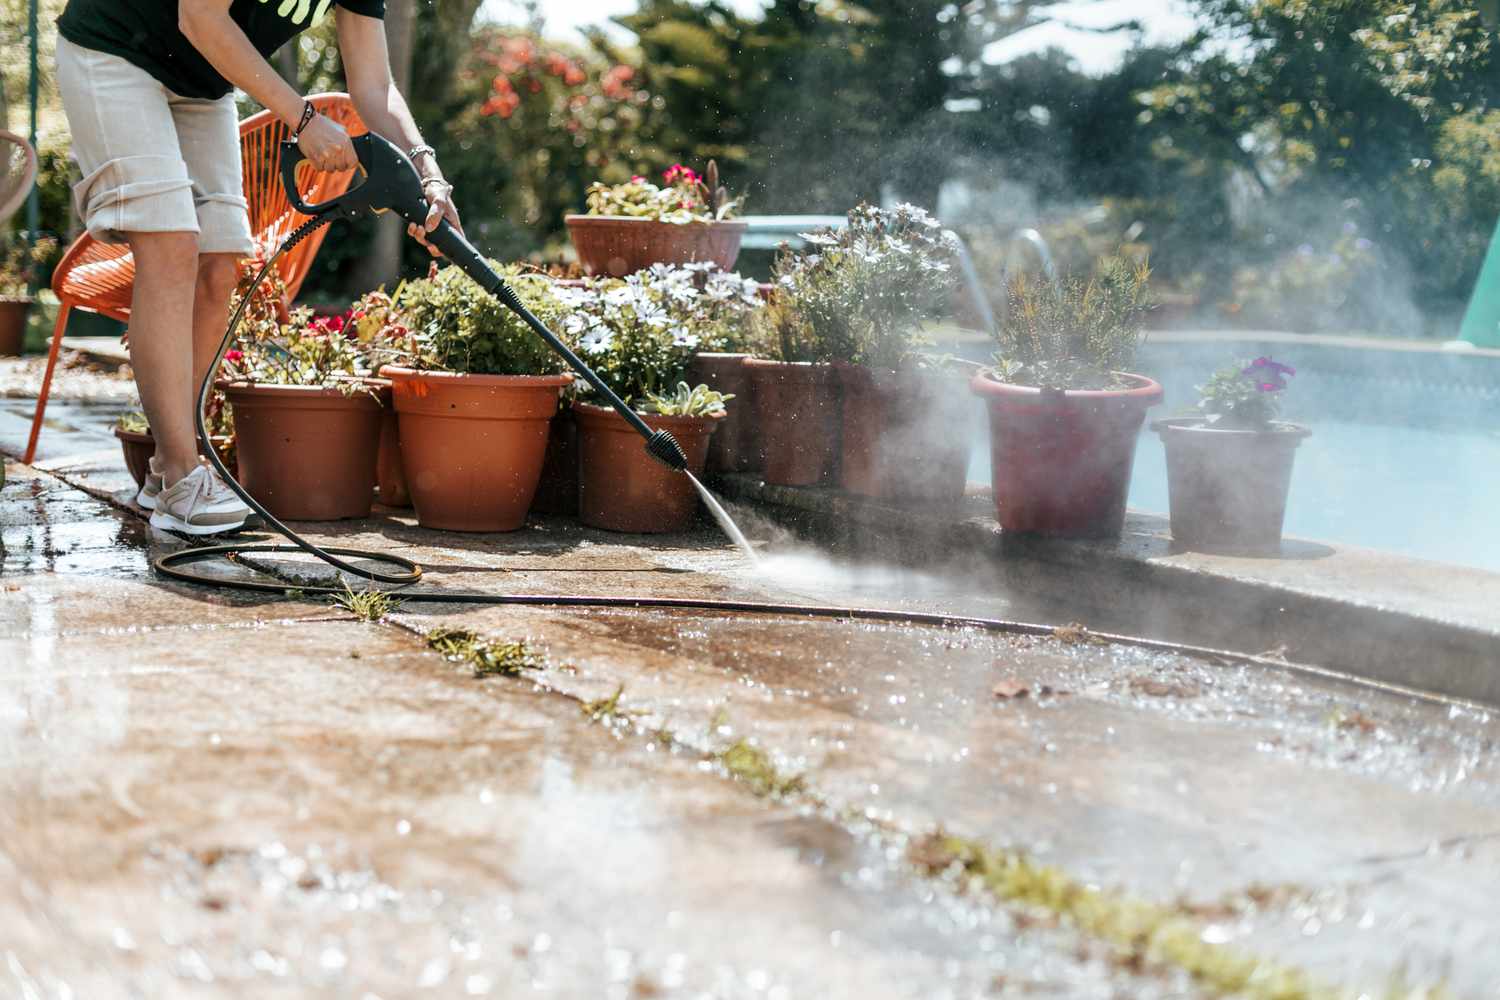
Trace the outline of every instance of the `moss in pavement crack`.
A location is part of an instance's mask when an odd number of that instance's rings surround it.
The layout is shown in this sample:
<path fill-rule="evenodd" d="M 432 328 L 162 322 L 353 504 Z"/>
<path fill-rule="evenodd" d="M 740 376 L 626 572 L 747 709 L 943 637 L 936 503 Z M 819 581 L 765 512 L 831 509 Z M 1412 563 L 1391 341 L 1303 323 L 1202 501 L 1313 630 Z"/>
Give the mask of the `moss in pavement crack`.
<path fill-rule="evenodd" d="M 425 633 L 427 645 L 451 661 L 472 665 L 475 677 L 498 676 L 519 676 L 527 671 L 542 670 L 547 666 L 545 657 L 525 640 L 501 640 L 487 639 L 468 629 L 438 628 Z"/>
<path fill-rule="evenodd" d="M 1085 885 L 1057 867 L 1037 865 L 1023 851 L 987 845 L 979 841 L 938 831 L 912 841 L 907 858 L 925 875 L 953 879 L 959 888 L 982 888 L 1001 901 L 1032 907 L 1065 919 L 1082 932 L 1113 944 L 1118 962 L 1133 969 L 1162 964 L 1183 969 L 1205 988 L 1250 1000 L 1343 1000 L 1352 994 L 1313 981 L 1303 970 L 1204 940 L 1201 927 L 1183 909 L 1134 899 L 1124 894 Z M 1394 982 L 1384 995 L 1389 1000 L 1435 1000 L 1444 995 L 1440 990 L 1412 990 Z"/>
<path fill-rule="evenodd" d="M 372 587 L 356 593 L 346 580 L 343 593 L 333 595 L 331 605 L 347 610 L 362 622 L 377 622 L 383 620 L 386 616 L 400 608 L 402 601 L 391 597 L 388 593 Z"/>

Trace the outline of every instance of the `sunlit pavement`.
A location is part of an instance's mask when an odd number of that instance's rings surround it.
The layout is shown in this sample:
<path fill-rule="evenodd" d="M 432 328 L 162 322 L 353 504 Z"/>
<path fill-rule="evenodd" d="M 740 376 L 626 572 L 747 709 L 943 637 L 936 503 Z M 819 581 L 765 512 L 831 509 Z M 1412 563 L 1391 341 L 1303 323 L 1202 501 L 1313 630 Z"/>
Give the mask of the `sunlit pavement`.
<path fill-rule="evenodd" d="M 1446 978 L 1457 997 L 1492 993 L 1500 922 L 1500 722 L 1483 710 L 1425 702 L 1296 673 L 1094 643 L 1072 632 L 1038 639 L 942 629 L 697 613 L 405 604 L 377 625 L 307 597 L 254 598 L 159 580 L 149 560 L 181 542 L 150 536 L 94 410 L 79 405 L 45 437 L 56 474 L 10 465 L 0 505 L 0 798 L 0 994 L 79 997 L 488 995 L 789 997 L 1194 996 L 1202 989 L 1173 961 L 1122 961 L 1119 949 L 1046 911 L 1001 903 L 915 870 L 907 838 L 936 828 L 1024 852 L 1080 881 L 1173 909 L 1209 943 L 1303 970 L 1321 984 L 1367 989 Z M 423 564 L 432 587 L 512 593 L 673 595 L 949 608 L 1007 618 L 1069 622 L 1069 610 L 909 570 L 833 562 L 746 518 L 772 558 L 758 571 L 706 527 L 688 536 L 611 536 L 552 519 L 507 536 L 427 533 L 402 511 L 365 521 L 309 528 L 321 540 L 396 551 Z M 548 666 L 519 678 L 485 677 L 428 649 L 424 635 L 438 625 L 534 643 Z M 766 751 L 777 776 L 802 778 L 777 795 L 723 762 L 723 752 L 743 739 Z"/>

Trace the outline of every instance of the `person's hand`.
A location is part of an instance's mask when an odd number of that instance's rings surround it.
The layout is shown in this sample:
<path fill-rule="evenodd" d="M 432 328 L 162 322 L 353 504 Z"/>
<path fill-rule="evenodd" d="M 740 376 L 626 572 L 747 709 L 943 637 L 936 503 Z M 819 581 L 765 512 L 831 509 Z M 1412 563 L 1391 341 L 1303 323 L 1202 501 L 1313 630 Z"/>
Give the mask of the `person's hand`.
<path fill-rule="evenodd" d="M 408 234 L 426 247 L 431 255 L 435 257 L 441 256 L 441 252 L 429 244 L 425 236 L 437 228 L 441 220 L 446 219 L 452 227 L 462 234 L 463 230 L 456 207 L 452 200 L 452 186 L 439 178 L 430 178 L 423 181 L 423 191 L 428 203 L 429 209 L 423 224 L 408 224 Z"/>
<path fill-rule="evenodd" d="M 358 161 L 353 145 L 345 129 L 339 124 L 320 114 L 315 114 L 298 136 L 298 146 L 308 161 L 317 169 L 323 171 L 336 171 L 356 168 Z"/>

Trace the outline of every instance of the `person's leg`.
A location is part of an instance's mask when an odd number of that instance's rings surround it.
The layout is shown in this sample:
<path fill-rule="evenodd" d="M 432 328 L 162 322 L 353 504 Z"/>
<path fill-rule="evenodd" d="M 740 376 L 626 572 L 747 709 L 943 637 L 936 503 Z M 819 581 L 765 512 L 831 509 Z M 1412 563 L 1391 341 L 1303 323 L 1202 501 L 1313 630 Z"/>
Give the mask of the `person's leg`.
<path fill-rule="evenodd" d="M 237 108 L 231 95 L 215 101 L 186 99 L 174 96 L 168 101 L 183 157 L 193 183 L 192 190 L 200 231 L 198 241 L 200 255 L 193 322 L 194 392 L 213 359 L 228 321 L 228 303 L 236 283 L 238 260 L 254 253 L 243 182 Z"/>
<path fill-rule="evenodd" d="M 194 401 L 194 347 L 190 332 L 194 329 L 195 293 L 199 268 L 197 234 L 192 232 L 126 233 L 135 258 L 135 275 L 129 331 L 129 350 L 139 392 L 156 444 L 157 467 L 168 485 L 182 478 L 199 463 L 192 409 Z"/>
<path fill-rule="evenodd" d="M 224 334 L 228 319 L 228 304 L 236 284 L 239 253 L 199 253 L 192 322 L 193 336 L 192 352 L 193 364 L 192 389 L 194 406 L 198 388 L 217 351 Z"/>

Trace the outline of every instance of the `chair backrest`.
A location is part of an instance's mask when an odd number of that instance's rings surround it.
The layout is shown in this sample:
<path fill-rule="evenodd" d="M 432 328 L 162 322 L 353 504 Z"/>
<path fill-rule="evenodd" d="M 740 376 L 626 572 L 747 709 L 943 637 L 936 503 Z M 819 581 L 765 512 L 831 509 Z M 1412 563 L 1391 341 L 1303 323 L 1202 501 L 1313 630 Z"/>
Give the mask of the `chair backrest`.
<path fill-rule="evenodd" d="M 6 223 L 19 208 L 32 188 L 38 169 L 37 157 L 30 144 L 23 138 L 8 131 L 0 130 L 0 225 Z"/>
<path fill-rule="evenodd" d="M 307 218 L 293 208 L 282 187 L 279 169 L 279 145 L 290 136 L 290 129 L 266 109 L 246 119 L 240 125 L 244 193 L 249 205 L 251 229 L 258 240 L 273 248 Z M 295 297 L 328 230 L 323 227 L 282 256 L 277 268 L 285 284 L 289 301 Z M 315 203 L 341 194 L 348 189 L 356 171 L 352 170 L 325 173 L 305 169 L 299 172 L 298 186 L 307 201 Z M 351 137 L 368 131 L 346 93 L 327 93 L 307 98 L 319 113 L 344 127 Z"/>
<path fill-rule="evenodd" d="M 249 206 L 251 231 L 259 242 L 274 248 L 305 218 L 292 207 L 281 186 L 278 161 L 279 145 L 291 131 L 268 111 L 260 111 L 240 124 L 243 190 Z M 123 322 L 128 321 L 134 274 L 133 261 L 128 245 L 102 244 L 85 232 L 71 245 L 53 274 L 53 290 L 65 304 L 99 312 Z M 297 294 L 327 230 L 322 228 L 279 259 L 277 269 L 285 284 L 289 300 Z M 325 200 L 343 193 L 352 181 L 354 170 L 325 173 L 306 171 L 299 173 L 299 188 L 309 201 Z M 367 131 L 347 94 L 329 93 L 308 98 L 320 113 L 344 126 L 351 136 Z"/>

